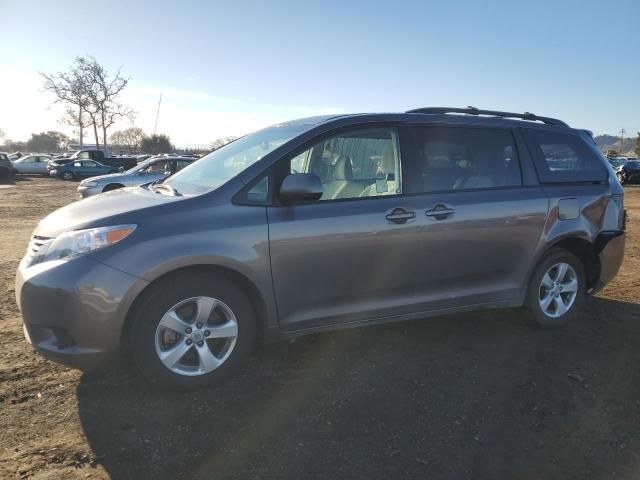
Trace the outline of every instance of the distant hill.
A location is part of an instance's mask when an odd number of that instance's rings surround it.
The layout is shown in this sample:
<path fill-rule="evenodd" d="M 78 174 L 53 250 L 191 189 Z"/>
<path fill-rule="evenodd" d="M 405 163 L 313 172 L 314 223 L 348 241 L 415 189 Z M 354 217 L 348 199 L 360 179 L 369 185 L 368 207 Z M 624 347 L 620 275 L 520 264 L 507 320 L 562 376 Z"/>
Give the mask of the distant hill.
<path fill-rule="evenodd" d="M 620 138 L 612 135 L 603 134 L 605 135 L 600 135 L 593 137 L 599 147 L 604 151 L 609 150 L 613 150 L 620 151 Z M 623 147 L 620 153 L 624 153 L 629 152 L 634 150 L 636 145 L 636 137 L 630 138 L 623 138 Z"/>

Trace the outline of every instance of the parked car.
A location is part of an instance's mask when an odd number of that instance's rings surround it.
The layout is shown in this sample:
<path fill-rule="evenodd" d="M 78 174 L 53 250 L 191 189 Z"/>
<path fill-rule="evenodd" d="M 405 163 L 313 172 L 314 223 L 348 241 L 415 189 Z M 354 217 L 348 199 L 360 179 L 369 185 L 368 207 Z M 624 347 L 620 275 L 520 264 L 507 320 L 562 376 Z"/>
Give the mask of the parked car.
<path fill-rule="evenodd" d="M 109 153 L 105 154 L 105 152 L 101 150 L 81 150 L 76 152 L 68 158 L 72 160 L 93 160 L 105 165 L 111 166 L 117 169 L 122 169 L 122 171 L 132 168 L 137 164 L 136 158 L 127 156 L 119 157 L 112 157 Z"/>
<path fill-rule="evenodd" d="M 4 153 L 5 152 L 0 152 L 0 178 L 10 178 L 14 176 L 17 172 L 17 171 L 10 160 L 8 154 Z"/>
<path fill-rule="evenodd" d="M 622 165 L 617 168 L 616 174 L 619 181 L 622 185 L 639 181 L 640 179 L 640 161 L 625 161 Z"/>
<path fill-rule="evenodd" d="M 92 177 L 109 173 L 116 173 L 119 171 L 112 166 L 105 165 L 92 160 L 75 160 L 59 166 L 49 172 L 50 176 L 61 178 L 65 180 L 72 180 L 80 178 Z"/>
<path fill-rule="evenodd" d="M 192 163 L 195 159 L 191 158 L 177 157 L 172 158 L 160 157 L 154 157 L 125 172 L 93 177 L 82 181 L 78 187 L 78 192 L 81 197 L 86 197 L 121 188 L 126 187 L 136 186 L 161 180 L 178 171 Z"/>
<path fill-rule="evenodd" d="M 142 154 L 143 155 L 138 155 L 136 158 L 137 163 L 141 163 L 147 160 L 152 157 L 152 155 Z"/>
<path fill-rule="evenodd" d="M 61 158 L 54 158 L 50 160 L 47 164 L 47 168 L 49 175 L 54 176 L 56 175 L 50 173 L 54 170 L 58 170 L 61 166 L 69 163 L 73 161 L 69 158 L 65 158 L 59 157 Z"/>
<path fill-rule="evenodd" d="M 48 172 L 47 167 L 47 163 L 51 160 L 50 156 L 42 154 L 30 154 L 21 157 L 18 159 L 12 162 L 15 169 L 21 174 L 39 174 L 46 175 Z"/>
<path fill-rule="evenodd" d="M 103 367 L 127 350 L 146 377 L 159 385 L 185 389 L 208 386 L 235 371 L 250 352 L 256 338 L 277 339 L 338 328 L 422 318 L 476 309 L 525 306 L 539 327 L 555 327 L 565 324 L 581 307 L 586 294 L 596 293 L 615 276 L 623 260 L 625 236 L 624 191 L 589 134 L 550 117 L 473 109 L 421 108 L 404 113 L 326 116 L 287 122 L 250 134 L 207 155 L 162 182 L 96 196 L 67 205 L 39 222 L 17 274 L 15 293 L 22 313 L 27 340 L 45 357 L 82 369 Z M 574 158 L 556 168 L 555 158 Z"/>
<path fill-rule="evenodd" d="M 627 162 L 627 160 L 622 158 L 616 157 L 611 157 L 607 159 L 613 168 L 613 169 L 617 171 L 623 164 Z"/>
<path fill-rule="evenodd" d="M 26 154 L 24 154 L 20 152 L 15 152 L 11 154 L 9 154 L 9 159 L 12 161 L 18 160 L 19 159 L 25 155 Z"/>

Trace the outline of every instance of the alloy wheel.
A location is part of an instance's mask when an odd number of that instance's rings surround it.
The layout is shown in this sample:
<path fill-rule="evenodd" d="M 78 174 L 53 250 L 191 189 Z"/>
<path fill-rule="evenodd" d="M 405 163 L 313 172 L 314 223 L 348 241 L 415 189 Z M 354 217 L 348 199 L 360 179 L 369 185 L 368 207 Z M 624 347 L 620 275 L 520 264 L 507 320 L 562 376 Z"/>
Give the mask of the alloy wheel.
<path fill-rule="evenodd" d="M 236 343 L 238 335 L 238 324 L 235 316 L 231 309 L 222 301 L 211 297 L 200 296 L 190 298 L 182 301 L 172 307 L 164 314 L 157 327 L 155 337 L 155 349 L 159 359 L 167 368 L 177 374 L 187 376 L 197 376 L 207 374 L 220 367 L 230 356 Z"/>
<path fill-rule="evenodd" d="M 579 287 L 577 273 L 571 265 L 564 262 L 552 265 L 543 276 L 539 288 L 539 295 L 538 299 L 540 307 L 544 314 L 552 318 L 559 318 L 570 310 L 576 299 Z"/>

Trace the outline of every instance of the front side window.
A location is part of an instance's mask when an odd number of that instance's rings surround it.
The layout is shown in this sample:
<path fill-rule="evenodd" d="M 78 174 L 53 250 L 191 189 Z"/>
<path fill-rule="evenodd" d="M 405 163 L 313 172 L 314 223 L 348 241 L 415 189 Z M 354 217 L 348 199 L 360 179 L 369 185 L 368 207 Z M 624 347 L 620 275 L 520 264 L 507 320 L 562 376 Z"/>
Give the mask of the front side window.
<path fill-rule="evenodd" d="M 305 131 L 310 126 L 306 125 L 281 125 L 267 128 L 238 139 L 214 151 L 176 173 L 163 182 L 185 196 L 200 194 L 213 190 L 222 185 L 255 163 L 274 150 Z"/>
<path fill-rule="evenodd" d="M 94 167 L 98 165 L 95 162 L 91 161 L 83 161 L 82 164 L 82 166 L 87 167 Z"/>
<path fill-rule="evenodd" d="M 320 179 L 323 186 L 323 194 L 320 200 L 332 200 L 401 194 L 401 180 L 397 136 L 395 130 L 387 128 L 372 128 L 352 131 L 330 137 L 315 144 L 290 160 L 290 173 L 315 173 Z"/>
<path fill-rule="evenodd" d="M 451 127 L 425 127 L 417 129 L 418 159 L 421 175 L 422 191 L 426 193 L 520 186 L 522 182 L 519 161 L 512 134 L 508 130 L 477 128 Z"/>
<path fill-rule="evenodd" d="M 562 182 L 580 182 L 603 181 L 607 179 L 607 171 L 603 163 L 600 153 L 595 149 L 591 149 L 577 136 L 572 134 L 530 129 L 524 129 L 526 140 L 532 152 L 536 168 L 541 181 L 547 183 Z"/>

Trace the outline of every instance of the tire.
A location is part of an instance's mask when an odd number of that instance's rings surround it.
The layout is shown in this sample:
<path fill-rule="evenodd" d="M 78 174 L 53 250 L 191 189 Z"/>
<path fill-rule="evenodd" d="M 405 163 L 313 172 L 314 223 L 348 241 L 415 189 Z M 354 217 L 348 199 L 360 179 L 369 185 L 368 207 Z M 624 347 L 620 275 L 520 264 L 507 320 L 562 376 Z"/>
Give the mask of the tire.
<path fill-rule="evenodd" d="M 124 186 L 120 184 L 108 184 L 103 188 L 102 192 L 106 192 L 111 191 L 118 189 L 125 187 Z"/>
<path fill-rule="evenodd" d="M 64 173 L 63 171 L 62 178 L 65 180 L 72 181 L 75 177 L 73 173 L 69 171 L 65 171 Z"/>
<path fill-rule="evenodd" d="M 248 298 L 235 284 L 224 278 L 198 273 L 190 273 L 171 277 L 165 281 L 161 281 L 148 292 L 135 310 L 130 340 L 132 357 L 145 378 L 158 387 L 179 390 L 191 390 L 213 386 L 237 370 L 249 355 L 255 342 L 256 332 L 255 314 Z M 196 316 L 203 298 L 218 300 L 209 316 L 211 337 L 202 339 L 207 333 L 207 325 L 198 328 Z M 236 327 L 235 341 L 230 338 L 212 338 L 230 331 L 219 328 L 233 324 L 234 319 Z M 213 363 L 208 355 L 203 356 L 209 359 L 206 363 L 200 353 L 208 350 L 221 364 L 207 371 Z M 179 313 L 177 318 L 191 327 L 180 334 L 174 333 L 186 325 L 171 320 L 176 316 L 168 312 Z M 179 360 L 171 368 L 161 361 L 160 355 Z M 171 344 L 165 344 L 168 335 Z M 165 328 L 169 323 L 173 328 Z M 183 349 L 177 354 L 178 347 Z M 173 360 L 164 360 L 169 364 Z M 186 354 L 180 353 L 188 349 Z"/>
<path fill-rule="evenodd" d="M 541 328 L 557 328 L 565 325 L 573 318 L 580 309 L 584 301 L 586 290 L 586 278 L 584 266 L 579 258 L 570 252 L 563 249 L 555 249 L 542 259 L 532 274 L 529 284 L 525 306 L 530 313 L 534 322 Z M 563 264 L 568 266 L 564 277 L 558 280 L 559 275 Z M 571 292 L 575 287 L 575 295 L 571 301 Z M 543 279 L 547 273 L 549 275 L 543 285 Z M 543 306 L 549 302 L 546 312 Z M 552 287 L 548 288 L 549 280 L 551 280 Z M 574 288 L 573 278 L 577 284 Z"/>

